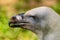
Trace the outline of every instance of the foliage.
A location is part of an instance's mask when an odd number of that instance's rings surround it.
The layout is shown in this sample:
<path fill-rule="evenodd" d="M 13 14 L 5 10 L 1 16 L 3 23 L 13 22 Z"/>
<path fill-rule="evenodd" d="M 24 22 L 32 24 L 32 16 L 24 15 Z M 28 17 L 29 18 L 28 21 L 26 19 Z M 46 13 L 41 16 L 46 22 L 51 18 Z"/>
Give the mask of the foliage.
<path fill-rule="evenodd" d="M 60 13 L 60 4 L 58 4 L 52 7 L 59 15 Z"/>

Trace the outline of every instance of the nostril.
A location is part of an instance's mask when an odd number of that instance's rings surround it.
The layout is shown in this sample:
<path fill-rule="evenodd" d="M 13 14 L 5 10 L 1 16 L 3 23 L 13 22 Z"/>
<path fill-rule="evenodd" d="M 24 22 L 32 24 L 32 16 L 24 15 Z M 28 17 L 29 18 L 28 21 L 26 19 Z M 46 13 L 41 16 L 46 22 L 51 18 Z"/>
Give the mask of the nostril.
<path fill-rule="evenodd" d="M 22 20 L 24 18 L 22 15 Z"/>
<path fill-rule="evenodd" d="M 16 17 L 14 16 L 9 20 L 12 22 L 16 22 Z"/>
<path fill-rule="evenodd" d="M 13 18 L 12 16 L 12 20 L 16 19 L 15 15 Z"/>

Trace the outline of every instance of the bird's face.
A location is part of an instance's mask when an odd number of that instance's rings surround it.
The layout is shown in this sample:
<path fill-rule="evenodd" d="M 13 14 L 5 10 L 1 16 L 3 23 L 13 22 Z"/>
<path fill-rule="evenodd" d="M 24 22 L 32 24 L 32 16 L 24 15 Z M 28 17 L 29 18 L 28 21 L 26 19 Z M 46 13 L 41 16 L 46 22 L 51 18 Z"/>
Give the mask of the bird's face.
<path fill-rule="evenodd" d="M 9 22 L 9 26 L 12 27 L 19 27 L 23 25 L 23 17 L 24 13 L 20 14 L 18 14 L 12 17 L 11 18 Z"/>
<path fill-rule="evenodd" d="M 20 14 L 12 17 L 9 23 L 10 27 L 19 27 L 33 31 L 38 30 L 40 31 L 41 30 L 46 28 L 47 23 L 46 19 L 47 21 L 46 17 L 47 16 L 43 14 L 39 12 L 40 13 L 33 11 L 29 11 L 24 14 Z"/>
<path fill-rule="evenodd" d="M 32 30 L 32 31 L 38 29 L 38 27 L 35 27 L 38 25 L 35 23 L 38 23 L 38 18 L 34 15 L 30 15 L 22 14 L 18 14 L 18 15 L 11 17 L 9 24 L 10 27 L 20 27 L 25 29 Z"/>

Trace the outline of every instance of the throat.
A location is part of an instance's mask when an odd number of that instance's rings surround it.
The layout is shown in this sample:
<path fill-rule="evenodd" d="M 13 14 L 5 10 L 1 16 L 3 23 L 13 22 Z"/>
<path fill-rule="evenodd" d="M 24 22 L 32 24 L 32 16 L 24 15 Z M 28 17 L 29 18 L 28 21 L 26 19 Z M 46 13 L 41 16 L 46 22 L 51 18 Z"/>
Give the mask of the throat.
<path fill-rule="evenodd" d="M 46 35 L 48 33 L 41 30 L 40 31 L 36 30 L 35 33 L 37 36 L 39 40 L 44 40 L 44 39 Z"/>
<path fill-rule="evenodd" d="M 36 31 L 35 33 L 37 36 L 39 40 L 43 40 L 43 32 L 41 31 Z"/>

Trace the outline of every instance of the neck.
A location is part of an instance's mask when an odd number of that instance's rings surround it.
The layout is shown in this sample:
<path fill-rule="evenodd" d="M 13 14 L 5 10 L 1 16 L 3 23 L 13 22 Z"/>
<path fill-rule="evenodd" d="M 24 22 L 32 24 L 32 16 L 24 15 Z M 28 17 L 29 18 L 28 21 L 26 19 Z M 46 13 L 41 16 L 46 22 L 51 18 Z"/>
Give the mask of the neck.
<path fill-rule="evenodd" d="M 43 40 L 43 32 L 41 31 L 37 31 L 35 32 L 38 37 L 39 40 Z"/>

